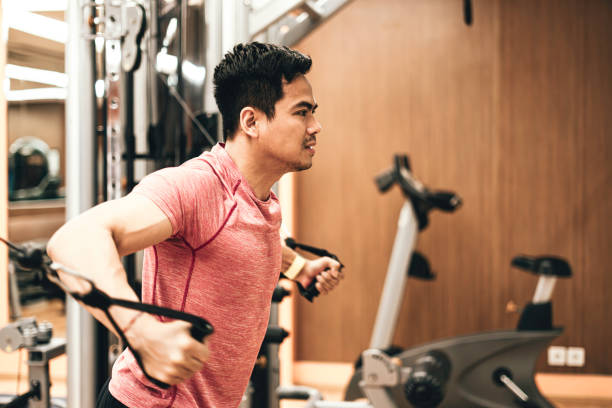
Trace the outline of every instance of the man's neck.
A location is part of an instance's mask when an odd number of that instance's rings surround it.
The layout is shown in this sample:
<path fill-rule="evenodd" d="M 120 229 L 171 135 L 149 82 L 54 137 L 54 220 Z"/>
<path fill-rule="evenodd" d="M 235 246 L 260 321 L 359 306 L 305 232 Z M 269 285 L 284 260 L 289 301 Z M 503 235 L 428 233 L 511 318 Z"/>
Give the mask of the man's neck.
<path fill-rule="evenodd" d="M 225 150 L 236 165 L 254 192 L 257 198 L 263 201 L 268 200 L 271 187 L 281 176 L 282 172 L 272 170 L 266 167 L 266 161 L 260 159 L 253 147 L 249 145 L 247 140 L 238 137 L 226 142 L 225 146 Z"/>

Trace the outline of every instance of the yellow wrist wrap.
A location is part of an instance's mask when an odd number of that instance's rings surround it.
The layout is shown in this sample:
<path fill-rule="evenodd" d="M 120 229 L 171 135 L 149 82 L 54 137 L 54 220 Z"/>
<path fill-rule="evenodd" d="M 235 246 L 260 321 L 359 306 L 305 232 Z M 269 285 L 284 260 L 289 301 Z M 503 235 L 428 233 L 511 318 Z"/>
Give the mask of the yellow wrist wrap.
<path fill-rule="evenodd" d="M 290 266 L 284 273 L 285 276 L 290 279 L 293 280 L 302 269 L 304 266 L 306 262 L 306 260 L 298 254 L 296 254 L 296 256 L 294 260 Z"/>

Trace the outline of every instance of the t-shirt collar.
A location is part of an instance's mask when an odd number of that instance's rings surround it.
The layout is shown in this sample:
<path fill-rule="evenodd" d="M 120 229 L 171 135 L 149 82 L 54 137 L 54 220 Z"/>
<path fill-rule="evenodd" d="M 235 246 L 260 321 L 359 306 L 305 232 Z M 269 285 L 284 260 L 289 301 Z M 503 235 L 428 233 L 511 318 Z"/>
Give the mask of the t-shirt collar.
<path fill-rule="evenodd" d="M 225 143 L 219 142 L 212 148 L 211 152 L 218 160 L 225 174 L 223 175 L 231 189 L 232 193 L 235 193 L 239 185 L 243 183 L 243 187 L 254 200 L 262 204 L 268 204 L 273 201 L 278 200 L 272 191 L 270 191 L 270 195 L 267 200 L 259 200 L 252 188 L 244 177 L 237 165 L 229 155 L 225 149 Z"/>

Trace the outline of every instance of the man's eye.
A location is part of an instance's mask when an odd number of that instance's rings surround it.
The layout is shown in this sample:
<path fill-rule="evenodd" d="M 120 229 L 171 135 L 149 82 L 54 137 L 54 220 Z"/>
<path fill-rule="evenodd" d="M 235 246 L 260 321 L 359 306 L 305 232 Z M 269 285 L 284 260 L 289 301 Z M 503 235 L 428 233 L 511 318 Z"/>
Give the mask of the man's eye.
<path fill-rule="evenodd" d="M 302 110 L 297 112 L 296 113 L 301 116 L 305 116 L 307 115 L 307 111 L 306 110 Z"/>

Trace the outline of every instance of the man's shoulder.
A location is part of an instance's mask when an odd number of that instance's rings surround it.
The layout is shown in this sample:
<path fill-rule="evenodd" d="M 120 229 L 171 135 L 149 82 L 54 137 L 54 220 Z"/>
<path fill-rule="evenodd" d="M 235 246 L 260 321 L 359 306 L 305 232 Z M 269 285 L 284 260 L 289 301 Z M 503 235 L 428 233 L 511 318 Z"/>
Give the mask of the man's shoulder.
<path fill-rule="evenodd" d="M 217 188 L 224 189 L 224 184 L 215 170 L 208 164 L 204 161 L 196 158 L 188 161 L 177 167 L 167 167 L 156 171 L 147 175 L 141 184 L 148 185 L 161 184 L 174 187 L 179 190 L 193 189 L 198 190 L 203 188 L 210 189 L 215 189 Z"/>
<path fill-rule="evenodd" d="M 214 165 L 210 163 L 203 155 L 186 161 L 180 165 L 176 166 L 162 168 L 150 174 L 151 175 L 158 175 L 170 180 L 176 180 L 182 178 L 207 179 L 214 178 L 219 178 L 214 170 Z"/>

